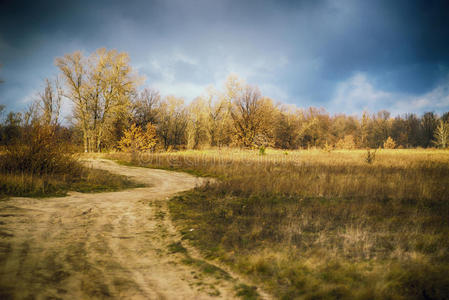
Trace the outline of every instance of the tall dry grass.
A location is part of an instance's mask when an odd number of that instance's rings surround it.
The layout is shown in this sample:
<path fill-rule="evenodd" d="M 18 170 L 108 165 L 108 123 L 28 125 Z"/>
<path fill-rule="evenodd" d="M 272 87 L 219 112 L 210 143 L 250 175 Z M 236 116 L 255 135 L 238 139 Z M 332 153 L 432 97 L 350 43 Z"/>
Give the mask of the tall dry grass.
<path fill-rule="evenodd" d="M 76 156 L 70 149 L 70 145 L 66 143 L 57 135 L 57 128 L 36 123 L 23 129 L 22 135 L 5 147 L 0 156 L 0 196 L 64 196 L 69 189 L 84 192 L 91 191 L 114 190 L 127 187 L 138 186 L 125 177 L 114 175 L 104 171 L 91 169 L 84 166 L 79 162 Z"/>
<path fill-rule="evenodd" d="M 449 187 L 444 180 L 449 179 L 449 156 L 446 150 L 382 150 L 377 153 L 377 159 L 371 165 L 365 162 L 366 150 L 324 152 L 318 150 L 285 152 L 277 150 L 269 150 L 267 155 L 258 155 L 257 151 L 231 150 L 218 151 L 188 151 L 168 153 L 141 154 L 133 159 L 136 164 L 147 166 L 188 171 L 197 174 L 227 179 L 219 184 L 226 189 L 246 195 L 261 194 L 296 195 L 307 197 L 338 197 L 368 198 L 377 200 L 418 201 L 437 202 L 447 199 Z M 110 157 L 120 160 L 131 160 L 130 156 L 123 154 L 111 154 Z"/>
<path fill-rule="evenodd" d="M 438 150 L 379 150 L 372 164 L 366 162 L 366 151 L 336 151 L 328 153 L 316 150 L 287 152 L 267 150 L 265 156 L 255 152 L 228 149 L 223 151 L 194 151 L 148 154 L 135 158 L 133 164 L 186 171 L 199 175 L 215 176 L 220 179 L 173 199 L 170 203 L 171 212 L 185 239 L 189 239 L 210 257 L 218 258 L 262 284 L 279 298 L 292 299 L 446 299 L 449 295 L 449 281 L 446 276 L 449 270 L 449 152 Z M 129 162 L 131 157 L 116 153 L 113 158 Z"/>

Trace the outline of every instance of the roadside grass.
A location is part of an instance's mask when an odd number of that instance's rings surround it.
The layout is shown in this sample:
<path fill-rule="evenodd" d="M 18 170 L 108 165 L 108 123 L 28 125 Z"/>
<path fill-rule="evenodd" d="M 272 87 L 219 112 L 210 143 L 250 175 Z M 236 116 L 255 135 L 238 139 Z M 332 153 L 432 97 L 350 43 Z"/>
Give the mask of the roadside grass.
<path fill-rule="evenodd" d="M 236 295 L 246 300 L 255 300 L 260 298 L 259 295 L 256 290 L 257 288 L 253 286 L 249 286 L 245 284 L 241 284 L 235 287 L 237 292 Z"/>
<path fill-rule="evenodd" d="M 209 263 L 205 260 L 193 258 L 188 252 L 188 250 L 183 246 L 181 241 L 177 241 L 179 242 L 174 242 L 168 245 L 168 250 L 170 254 L 179 254 L 183 257 L 181 261 L 183 264 L 194 267 L 203 274 L 211 276 L 216 280 L 224 280 L 234 282 L 236 280 L 232 278 L 229 273 L 221 268 Z M 243 284 L 239 284 L 236 288 L 236 292 L 235 295 L 243 299 L 258 299 L 260 298 L 256 288 L 251 288 Z M 210 292 L 209 290 L 209 295 L 214 296 L 219 296 L 220 294 L 219 290 L 216 289 L 213 284 L 209 284 Z M 206 284 L 200 281 L 195 284 L 198 286 Z M 200 279 L 201 277 L 196 276 L 197 279 Z M 246 295 L 251 295 L 251 298 Z"/>
<path fill-rule="evenodd" d="M 169 203 L 170 214 L 182 235 L 211 259 L 218 258 L 236 271 L 247 275 L 279 299 L 449 299 L 449 191 L 449 152 L 440 150 L 378 150 L 374 162 L 368 164 L 365 160 L 366 151 L 294 151 L 284 152 L 268 149 L 263 156 L 253 150 L 217 150 L 146 154 L 131 163 L 136 165 L 194 171 L 200 174 L 210 174 L 219 179 L 173 198 Z M 114 154 L 114 158 L 130 162 L 130 158 L 122 154 Z M 249 289 L 243 289 L 242 293 L 250 293 Z"/>
<path fill-rule="evenodd" d="M 113 174 L 107 171 L 80 166 L 80 170 L 73 171 L 69 174 L 47 175 L 35 175 L 24 173 L 0 173 L 0 198 L 5 198 L 9 196 L 28 197 L 55 197 L 67 195 L 67 191 L 73 191 L 85 193 L 105 192 L 122 190 L 122 189 L 143 187 L 143 184 L 137 183 L 124 176 Z"/>
<path fill-rule="evenodd" d="M 113 174 L 103 170 L 97 170 L 83 166 L 79 161 L 76 155 L 72 153 L 69 144 L 61 142 L 54 127 L 41 125 L 37 123 L 25 128 L 23 135 L 10 144 L 6 146 L 0 155 L 0 198 L 11 196 L 42 197 L 55 196 L 64 196 L 69 190 L 81 192 L 91 192 L 114 191 L 125 188 L 138 187 L 143 186 L 131 181 L 127 177 Z"/>

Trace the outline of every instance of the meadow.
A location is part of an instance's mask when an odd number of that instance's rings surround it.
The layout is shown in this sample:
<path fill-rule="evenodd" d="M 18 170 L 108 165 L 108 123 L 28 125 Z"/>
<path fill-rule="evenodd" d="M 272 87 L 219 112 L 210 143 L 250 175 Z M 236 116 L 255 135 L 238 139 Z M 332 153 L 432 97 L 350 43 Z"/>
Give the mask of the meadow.
<path fill-rule="evenodd" d="M 341 151 L 306 150 L 292 151 L 270 150 L 265 151 L 224 149 L 220 150 L 190 151 L 131 155 L 118 153 L 107 156 L 127 164 L 183 171 L 197 175 L 211 177 L 209 183 L 171 199 L 169 205 L 172 218 L 185 239 L 198 248 L 209 258 L 219 260 L 281 299 L 447 299 L 449 292 L 449 218 L 449 152 L 445 150 L 391 150 L 381 149 L 375 152 L 363 150 Z M 248 293 L 247 298 L 257 297 L 254 293 Z"/>

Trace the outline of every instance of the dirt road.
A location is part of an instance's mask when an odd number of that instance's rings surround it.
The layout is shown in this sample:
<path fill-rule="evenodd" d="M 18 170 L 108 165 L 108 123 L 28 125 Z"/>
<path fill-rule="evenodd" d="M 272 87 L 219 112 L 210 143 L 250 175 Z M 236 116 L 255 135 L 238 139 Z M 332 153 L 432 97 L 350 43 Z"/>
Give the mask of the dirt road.
<path fill-rule="evenodd" d="M 125 299 L 230 299 L 235 298 L 235 286 L 239 282 L 232 278 L 225 279 L 218 273 L 205 272 L 196 264 L 185 263 L 185 254 L 173 252 L 173 247 L 180 239 L 170 222 L 167 214 L 166 199 L 176 193 L 193 188 L 203 180 L 186 174 L 150 169 L 122 166 L 107 160 L 90 161 L 93 166 L 130 177 L 151 187 L 134 189 L 117 192 L 91 194 L 71 193 L 68 197 L 39 199 L 25 198 L 13 198 L 0 202 L 0 299 L 102 299 L 106 298 Z"/>

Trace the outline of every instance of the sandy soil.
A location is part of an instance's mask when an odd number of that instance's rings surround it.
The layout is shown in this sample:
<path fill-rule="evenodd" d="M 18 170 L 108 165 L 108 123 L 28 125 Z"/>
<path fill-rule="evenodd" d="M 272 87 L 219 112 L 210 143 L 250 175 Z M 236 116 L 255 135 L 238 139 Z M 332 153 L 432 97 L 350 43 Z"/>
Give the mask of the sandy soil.
<path fill-rule="evenodd" d="M 122 166 L 108 160 L 96 160 L 89 162 L 95 167 L 128 176 L 137 181 L 152 185 L 147 188 L 132 189 L 119 192 L 91 194 L 71 193 L 68 197 L 39 199 L 25 198 L 12 198 L 0 202 L 0 299 L 101 299 L 108 298 L 131 299 L 235 299 L 235 287 L 239 282 L 236 278 L 225 279 L 203 272 L 199 267 L 183 263 L 184 254 L 171 251 L 169 245 L 182 240 L 169 221 L 166 203 L 167 199 L 176 193 L 190 189 L 203 181 L 187 174 L 151 169 Z"/>

